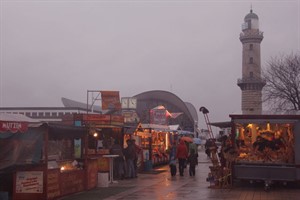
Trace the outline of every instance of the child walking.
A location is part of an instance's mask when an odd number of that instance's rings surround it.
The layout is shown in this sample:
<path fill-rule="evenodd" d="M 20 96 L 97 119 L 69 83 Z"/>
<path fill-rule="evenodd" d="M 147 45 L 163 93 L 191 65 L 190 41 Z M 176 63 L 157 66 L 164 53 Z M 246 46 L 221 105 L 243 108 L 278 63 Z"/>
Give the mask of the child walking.
<path fill-rule="evenodd" d="M 177 169 L 176 166 L 176 159 L 173 155 L 170 159 L 170 163 L 169 164 L 170 168 L 171 176 L 175 176 L 176 174 Z"/>

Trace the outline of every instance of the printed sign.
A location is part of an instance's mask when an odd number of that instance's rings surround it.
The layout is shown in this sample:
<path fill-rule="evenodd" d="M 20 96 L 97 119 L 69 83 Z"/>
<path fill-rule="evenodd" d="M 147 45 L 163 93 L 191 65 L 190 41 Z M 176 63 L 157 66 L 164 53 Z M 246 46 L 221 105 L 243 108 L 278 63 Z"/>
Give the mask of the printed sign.
<path fill-rule="evenodd" d="M 19 132 L 17 131 L 23 132 L 27 131 L 28 127 L 28 124 L 24 122 L 14 122 L 4 121 L 0 121 L 0 132 L 10 132 L 14 133 Z"/>
<path fill-rule="evenodd" d="M 150 112 L 150 123 L 153 124 L 166 125 L 168 122 L 166 114 L 166 110 L 164 109 L 152 109 Z"/>
<path fill-rule="evenodd" d="M 16 173 L 16 193 L 43 193 L 43 172 L 41 171 L 22 171 Z"/>
<path fill-rule="evenodd" d="M 120 110 L 121 108 L 120 98 L 119 95 L 119 91 L 101 91 L 102 105 L 102 109 L 105 110 L 111 109 L 116 110 Z"/>

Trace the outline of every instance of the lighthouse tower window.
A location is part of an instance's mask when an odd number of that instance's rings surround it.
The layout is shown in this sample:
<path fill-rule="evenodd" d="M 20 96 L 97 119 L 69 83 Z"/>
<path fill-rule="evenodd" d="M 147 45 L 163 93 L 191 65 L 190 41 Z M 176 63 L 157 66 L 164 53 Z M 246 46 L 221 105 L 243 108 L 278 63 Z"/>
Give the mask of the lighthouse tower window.
<path fill-rule="evenodd" d="M 250 57 L 249 62 L 251 64 L 253 64 L 253 57 Z"/>
<path fill-rule="evenodd" d="M 253 50 L 253 44 L 250 44 L 249 46 L 249 50 Z"/>
<path fill-rule="evenodd" d="M 253 78 L 253 72 L 250 72 L 249 74 L 250 78 Z"/>

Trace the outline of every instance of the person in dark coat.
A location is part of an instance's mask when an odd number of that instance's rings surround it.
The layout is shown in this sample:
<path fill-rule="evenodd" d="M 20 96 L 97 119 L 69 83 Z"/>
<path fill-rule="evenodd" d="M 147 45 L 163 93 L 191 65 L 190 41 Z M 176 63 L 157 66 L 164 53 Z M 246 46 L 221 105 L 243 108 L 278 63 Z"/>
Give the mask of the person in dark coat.
<path fill-rule="evenodd" d="M 135 147 L 132 141 L 130 139 L 126 141 L 128 146 L 124 149 L 124 154 L 126 162 L 126 166 L 127 172 L 126 177 L 129 178 L 134 178 L 135 176 L 134 160 L 136 159 L 136 154 Z"/>
<path fill-rule="evenodd" d="M 171 175 L 171 176 L 175 176 L 177 171 L 176 164 L 176 142 L 173 142 L 172 146 L 170 148 L 169 157 L 170 159 L 169 164 Z"/>
<path fill-rule="evenodd" d="M 132 139 L 132 142 L 135 149 L 136 156 L 134 160 L 134 162 L 135 176 L 133 177 L 137 177 L 138 171 L 138 162 L 139 154 L 141 154 L 143 149 L 139 146 L 137 145 L 135 139 Z"/>
<path fill-rule="evenodd" d="M 192 149 L 191 148 L 190 153 L 188 157 L 189 169 L 189 175 L 191 176 L 195 176 L 195 169 L 197 164 L 198 166 L 197 154 L 196 154 L 194 149 Z"/>
<path fill-rule="evenodd" d="M 119 155 L 119 157 L 116 157 L 114 160 L 113 166 L 114 170 L 114 179 L 123 179 L 125 175 L 124 166 L 124 159 L 123 150 L 118 140 L 115 140 L 113 145 L 111 146 L 110 150 L 110 154 L 115 155 Z"/>

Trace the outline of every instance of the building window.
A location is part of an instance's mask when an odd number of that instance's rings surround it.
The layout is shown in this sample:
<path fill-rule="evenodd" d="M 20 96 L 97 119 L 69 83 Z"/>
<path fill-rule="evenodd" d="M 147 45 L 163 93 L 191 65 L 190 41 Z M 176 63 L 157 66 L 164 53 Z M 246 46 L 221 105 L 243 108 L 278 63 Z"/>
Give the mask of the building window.
<path fill-rule="evenodd" d="M 60 117 L 64 115 L 64 113 L 63 112 L 59 112 L 59 115 Z"/>
<path fill-rule="evenodd" d="M 41 117 L 45 114 L 43 112 L 39 112 L 38 115 L 40 117 Z"/>
<path fill-rule="evenodd" d="M 53 112 L 52 115 L 53 117 L 57 117 L 57 112 Z"/>
<path fill-rule="evenodd" d="M 32 115 L 32 117 L 37 117 L 37 112 L 33 112 Z"/>
<path fill-rule="evenodd" d="M 30 112 L 26 112 L 25 115 L 29 117 L 31 116 L 31 113 Z"/>
<path fill-rule="evenodd" d="M 253 44 L 250 44 L 249 46 L 249 50 L 253 50 Z"/>
<path fill-rule="evenodd" d="M 250 57 L 249 62 L 251 64 L 253 64 L 253 57 Z"/>
<path fill-rule="evenodd" d="M 50 112 L 45 112 L 45 116 L 48 117 L 50 117 Z"/>

